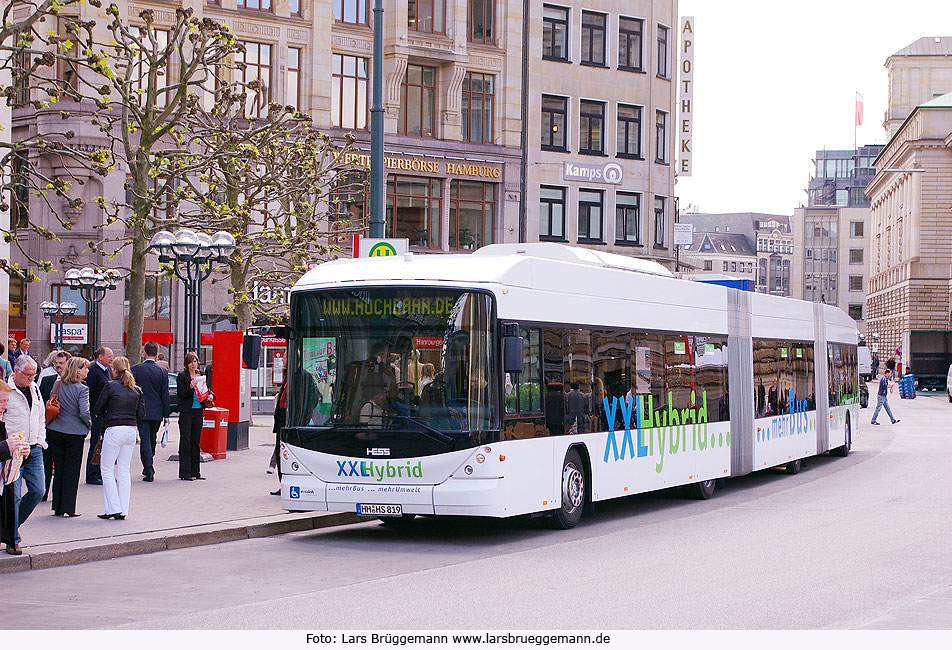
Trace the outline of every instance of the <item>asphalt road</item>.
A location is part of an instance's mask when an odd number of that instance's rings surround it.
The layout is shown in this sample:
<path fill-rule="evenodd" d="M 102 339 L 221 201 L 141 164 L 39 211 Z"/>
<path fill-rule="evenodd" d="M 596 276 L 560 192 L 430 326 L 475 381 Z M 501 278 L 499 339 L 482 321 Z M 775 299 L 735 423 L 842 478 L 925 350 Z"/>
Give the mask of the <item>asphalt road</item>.
<path fill-rule="evenodd" d="M 684 500 L 669 493 L 636 496 L 598 505 L 596 518 L 571 531 L 550 531 L 536 521 L 418 519 L 410 531 L 394 531 L 373 523 L 2 576 L 0 583 L 15 599 L 23 628 L 278 629 L 707 629 L 952 628 L 952 467 L 952 406 L 943 396 L 890 401 L 901 424 L 871 427 L 867 408 L 849 458 L 812 458 L 796 477 L 772 470 L 730 481 L 707 502 Z"/>

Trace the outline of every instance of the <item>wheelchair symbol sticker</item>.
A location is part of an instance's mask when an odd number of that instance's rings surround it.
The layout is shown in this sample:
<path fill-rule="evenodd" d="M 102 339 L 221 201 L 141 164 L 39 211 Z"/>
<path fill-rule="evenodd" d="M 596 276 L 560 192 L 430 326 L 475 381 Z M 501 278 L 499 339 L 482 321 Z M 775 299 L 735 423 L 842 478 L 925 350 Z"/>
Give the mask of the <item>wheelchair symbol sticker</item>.
<path fill-rule="evenodd" d="M 293 499 L 300 499 L 300 487 L 296 486 L 289 486 L 289 497 Z"/>

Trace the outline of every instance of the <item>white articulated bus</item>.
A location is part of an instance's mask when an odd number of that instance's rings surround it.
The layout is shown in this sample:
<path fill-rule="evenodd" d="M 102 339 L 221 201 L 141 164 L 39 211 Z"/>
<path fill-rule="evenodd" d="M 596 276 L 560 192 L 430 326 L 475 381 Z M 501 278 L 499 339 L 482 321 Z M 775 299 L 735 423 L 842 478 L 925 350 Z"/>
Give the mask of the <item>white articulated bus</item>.
<path fill-rule="evenodd" d="M 796 474 L 802 459 L 826 452 L 846 456 L 858 423 L 857 331 L 853 320 L 834 307 L 676 279 L 657 263 L 552 243 L 489 245 L 471 254 L 402 256 L 329 262 L 309 272 L 292 288 L 289 352 L 288 419 L 282 434 L 282 505 L 289 510 L 350 511 L 395 522 L 421 515 L 475 515 L 497 517 L 542 513 L 557 527 L 572 527 L 597 501 L 680 485 L 698 498 L 710 498 L 717 480 L 781 465 Z"/>

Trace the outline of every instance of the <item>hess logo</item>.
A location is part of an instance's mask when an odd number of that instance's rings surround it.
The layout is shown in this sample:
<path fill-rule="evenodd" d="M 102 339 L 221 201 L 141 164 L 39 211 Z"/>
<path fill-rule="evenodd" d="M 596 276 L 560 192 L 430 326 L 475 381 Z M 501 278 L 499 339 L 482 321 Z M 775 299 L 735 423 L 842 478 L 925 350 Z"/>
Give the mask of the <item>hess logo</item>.
<path fill-rule="evenodd" d="M 390 448 L 366 448 L 366 454 L 369 456 L 390 456 Z"/>

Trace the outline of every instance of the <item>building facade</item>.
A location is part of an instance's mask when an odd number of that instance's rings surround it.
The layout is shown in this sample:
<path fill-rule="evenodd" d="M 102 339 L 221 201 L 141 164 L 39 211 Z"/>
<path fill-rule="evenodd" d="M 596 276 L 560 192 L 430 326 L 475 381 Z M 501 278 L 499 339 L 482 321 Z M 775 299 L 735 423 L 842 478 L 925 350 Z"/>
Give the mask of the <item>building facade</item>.
<path fill-rule="evenodd" d="M 674 269 L 673 227 L 677 208 L 674 193 L 678 17 L 676 0 L 530 0 L 531 15 L 537 18 L 528 22 L 528 83 L 525 90 L 527 144 L 526 189 L 526 240 L 563 242 L 651 259 Z"/>
<path fill-rule="evenodd" d="M 385 110 L 386 236 L 409 239 L 412 251 L 435 253 L 472 250 L 489 243 L 519 241 L 522 179 L 523 7 L 521 0 L 435 0 L 426 3 L 385 0 L 383 93 Z M 352 132 L 358 149 L 351 161 L 356 167 L 369 166 L 372 32 L 371 2 L 367 0 L 221 0 L 214 2 L 185 1 L 200 16 L 226 24 L 247 50 L 240 58 L 246 79 L 257 78 L 263 87 L 261 100 L 293 105 L 311 116 L 315 125 L 341 143 Z M 86 252 L 86 241 L 122 238 L 122 223 L 106 224 L 92 197 L 122 198 L 125 194 L 123 169 L 103 178 L 75 168 L 85 183 L 85 208 L 62 211 L 71 227 L 65 230 L 42 200 L 31 200 L 27 214 L 16 216 L 55 231 L 60 241 L 48 242 L 26 231 L 19 236 L 21 245 L 32 255 L 57 261 L 57 268 L 32 285 L 14 280 L 10 288 L 11 332 L 34 339 L 33 351 L 40 356 L 50 349 L 50 324 L 37 307 L 44 300 L 76 302 L 81 309 L 69 321 L 78 325 L 86 323 L 85 305 L 80 297 L 62 284 L 63 273 L 70 268 L 128 266 L 129 250 L 119 250 L 114 258 Z M 157 341 L 174 366 L 183 354 L 177 333 L 183 331 L 184 293 L 180 282 L 154 276 L 147 281 L 145 338 Z M 80 108 L 74 102 L 62 101 L 51 111 L 37 111 L 24 102 L 12 109 L 13 137 L 24 137 L 55 124 L 57 131 L 66 128 L 58 111 Z M 101 343 L 117 350 L 124 348 L 129 297 L 122 284 L 103 301 L 102 314 L 125 314 L 126 318 L 102 318 Z M 202 334 L 235 327 L 235 319 L 221 307 L 231 302 L 224 283 L 206 282 L 203 288 Z M 154 9 L 157 30 L 172 24 L 175 8 L 159 0 L 116 1 L 132 23 L 143 9 Z M 355 224 L 365 223 L 370 202 L 360 198 L 339 202 L 330 217 L 330 229 L 344 217 Z M 73 117 L 69 125 L 82 145 L 96 147 L 108 144 L 84 118 Z M 249 288 L 256 300 L 269 303 L 288 299 L 283 290 L 256 284 Z M 105 10 L 85 3 L 74 8 L 84 18 L 106 24 Z M 92 353 L 83 342 L 67 346 L 80 355 Z M 55 161 L 30 161 L 52 171 Z M 13 251 L 13 260 L 26 265 L 27 258 Z M 158 271 L 157 260 L 151 259 L 149 270 Z"/>
<path fill-rule="evenodd" d="M 691 247 L 682 247 L 679 257 L 694 268 L 696 277 L 703 273 L 725 274 L 733 277 L 755 281 L 758 270 L 757 255 L 746 236 L 739 233 L 715 233 L 695 232 Z"/>
<path fill-rule="evenodd" d="M 917 106 L 896 131 L 877 160 L 877 174 L 867 189 L 872 204 L 870 279 L 867 307 L 870 331 L 878 336 L 881 350 L 891 352 L 903 343 L 905 362 L 909 363 L 908 335 L 912 332 L 946 332 L 952 329 L 950 317 L 950 290 L 952 286 L 952 214 L 948 211 L 952 201 L 952 151 L 948 145 L 952 140 L 952 92 Z"/>
<path fill-rule="evenodd" d="M 949 58 L 952 54 L 952 37 L 923 37 L 889 57 L 885 63 L 888 74 L 888 104 L 883 124 L 889 138 L 893 137 L 916 107 L 944 94 L 952 92 L 952 67 L 949 63 Z"/>
<path fill-rule="evenodd" d="M 866 145 L 854 150 L 824 150 L 816 152 L 815 162 L 815 175 L 809 180 L 808 191 L 808 206 L 835 206 L 846 207 L 869 206 L 869 201 L 864 192 L 865 188 L 874 175 L 873 163 L 884 145 Z"/>
<path fill-rule="evenodd" d="M 701 260 L 695 256 L 705 244 L 697 236 L 702 233 L 709 233 L 729 235 L 741 235 L 747 242 L 746 246 L 755 254 L 755 284 L 757 292 L 783 296 L 791 296 L 791 273 L 793 253 L 793 234 L 790 216 L 746 212 L 742 213 L 681 213 L 679 222 L 694 224 L 695 241 L 690 250 L 681 254 L 684 259 L 703 262 L 697 269 L 725 273 L 730 271 L 719 266 L 719 260 Z"/>
<path fill-rule="evenodd" d="M 864 304 L 869 271 L 868 249 L 869 245 L 869 208 L 843 208 L 824 206 L 814 206 L 795 209 L 793 223 L 793 255 L 791 278 L 791 295 L 795 298 L 838 306 L 856 321 L 861 335 L 865 335 L 865 323 Z"/>

